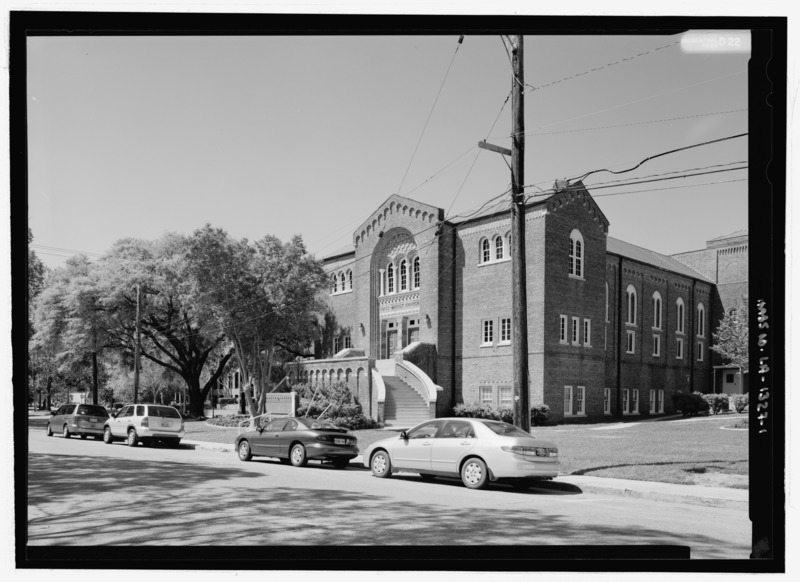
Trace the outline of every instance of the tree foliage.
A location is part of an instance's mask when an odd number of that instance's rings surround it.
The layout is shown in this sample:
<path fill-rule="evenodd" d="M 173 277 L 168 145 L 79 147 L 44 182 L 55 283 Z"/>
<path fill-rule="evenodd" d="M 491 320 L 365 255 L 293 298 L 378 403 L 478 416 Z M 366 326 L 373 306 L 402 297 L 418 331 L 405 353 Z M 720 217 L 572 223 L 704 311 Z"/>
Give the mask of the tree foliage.
<path fill-rule="evenodd" d="M 713 344 L 710 348 L 720 354 L 726 362 L 741 368 L 743 373 L 749 371 L 749 336 L 748 313 L 748 297 L 742 297 L 732 309 L 728 311 L 722 319 L 717 329 L 713 334 Z"/>

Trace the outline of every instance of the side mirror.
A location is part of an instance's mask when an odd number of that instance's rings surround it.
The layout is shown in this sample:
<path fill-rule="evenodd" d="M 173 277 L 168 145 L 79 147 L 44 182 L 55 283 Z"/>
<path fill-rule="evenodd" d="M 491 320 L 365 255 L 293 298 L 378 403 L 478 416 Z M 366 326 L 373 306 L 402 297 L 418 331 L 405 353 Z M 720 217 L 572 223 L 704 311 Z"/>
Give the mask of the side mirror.
<path fill-rule="evenodd" d="M 406 440 L 408 439 L 408 435 L 406 431 L 401 431 L 399 436 L 400 436 L 401 439 Z"/>
<path fill-rule="evenodd" d="M 117 412 L 113 412 L 112 414 L 111 412 L 111 417 L 114 418 L 116 418 L 118 413 Z"/>
<path fill-rule="evenodd" d="M 264 429 L 264 427 L 260 425 L 257 428 L 257 430 L 260 434 L 263 433 Z"/>

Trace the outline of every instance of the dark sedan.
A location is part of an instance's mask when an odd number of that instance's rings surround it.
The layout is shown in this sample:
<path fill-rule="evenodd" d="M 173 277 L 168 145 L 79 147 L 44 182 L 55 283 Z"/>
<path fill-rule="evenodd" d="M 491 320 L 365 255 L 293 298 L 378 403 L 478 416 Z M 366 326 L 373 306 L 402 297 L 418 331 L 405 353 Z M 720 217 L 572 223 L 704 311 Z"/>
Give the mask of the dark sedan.
<path fill-rule="evenodd" d="M 266 425 L 247 431 L 236 438 L 236 451 L 241 461 L 249 461 L 255 456 L 279 458 L 281 462 L 299 467 L 305 466 L 309 460 L 331 461 L 335 467 L 341 469 L 346 468 L 350 460 L 358 456 L 357 438 L 345 429 L 323 420 L 294 417 L 274 419 Z"/>

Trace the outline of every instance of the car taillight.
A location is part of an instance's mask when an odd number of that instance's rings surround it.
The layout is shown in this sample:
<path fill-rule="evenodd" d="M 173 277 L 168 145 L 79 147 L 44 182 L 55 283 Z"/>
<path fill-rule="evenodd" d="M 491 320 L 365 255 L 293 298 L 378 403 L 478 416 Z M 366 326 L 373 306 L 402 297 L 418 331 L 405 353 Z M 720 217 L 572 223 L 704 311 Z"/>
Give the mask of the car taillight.
<path fill-rule="evenodd" d="M 524 456 L 551 457 L 558 457 L 558 449 L 556 448 L 534 447 L 522 446 L 502 446 L 501 448 L 503 451 Z"/>
<path fill-rule="evenodd" d="M 319 435 L 321 436 L 317 436 L 315 440 L 322 442 L 332 442 L 332 437 L 328 435 Z"/>
<path fill-rule="evenodd" d="M 149 427 L 149 417 L 143 417 L 141 421 L 141 426 L 144 427 Z"/>

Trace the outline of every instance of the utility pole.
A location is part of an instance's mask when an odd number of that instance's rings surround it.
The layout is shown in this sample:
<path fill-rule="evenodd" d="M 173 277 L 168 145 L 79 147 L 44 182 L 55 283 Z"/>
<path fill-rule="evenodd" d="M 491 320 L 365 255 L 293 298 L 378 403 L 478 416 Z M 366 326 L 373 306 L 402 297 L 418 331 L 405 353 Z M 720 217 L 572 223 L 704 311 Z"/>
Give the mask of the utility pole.
<path fill-rule="evenodd" d="M 516 35 L 511 43 L 512 69 L 513 73 L 512 86 L 512 234 L 512 333 L 513 355 L 514 425 L 527 432 L 530 430 L 527 305 L 525 244 L 524 152 L 525 148 L 524 97 L 523 35 Z"/>
<path fill-rule="evenodd" d="M 140 285 L 137 283 L 136 325 L 136 337 L 135 350 L 134 373 L 134 393 L 133 402 L 138 403 L 139 380 L 140 368 L 140 353 L 141 349 L 140 336 L 140 308 L 141 302 Z"/>

